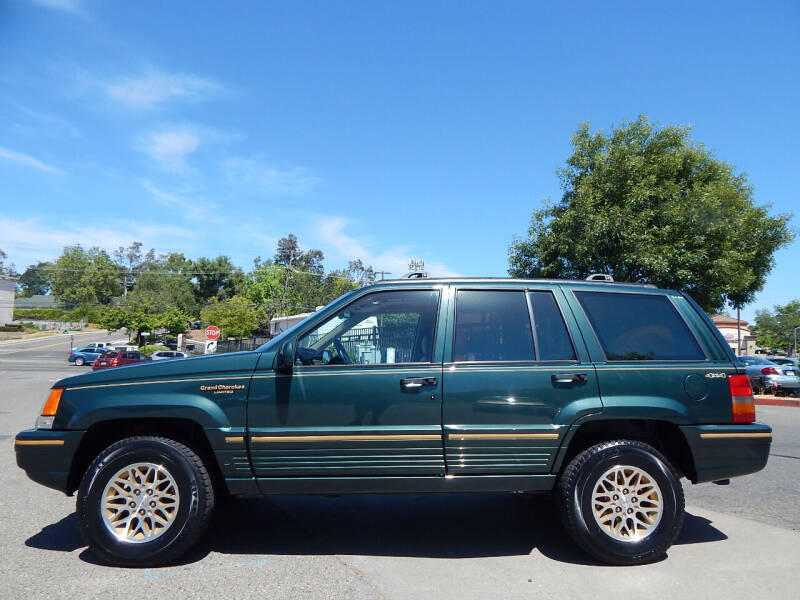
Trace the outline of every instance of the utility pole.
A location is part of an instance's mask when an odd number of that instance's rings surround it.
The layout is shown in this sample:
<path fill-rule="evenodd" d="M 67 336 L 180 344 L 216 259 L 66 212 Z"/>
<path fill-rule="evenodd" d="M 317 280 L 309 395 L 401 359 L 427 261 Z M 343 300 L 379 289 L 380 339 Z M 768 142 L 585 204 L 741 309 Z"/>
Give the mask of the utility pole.
<path fill-rule="evenodd" d="M 284 288 L 281 303 L 281 316 L 286 316 L 284 310 L 286 296 L 288 288 L 290 271 L 291 267 L 291 263 L 293 259 L 294 250 L 292 249 L 289 254 L 289 259 L 286 268 L 286 272 Z"/>
<path fill-rule="evenodd" d="M 384 275 L 387 274 L 391 274 L 391 272 L 382 271 L 378 271 L 379 274 L 380 272 L 381 277 L 381 281 L 385 280 L 384 279 Z"/>
<path fill-rule="evenodd" d="M 740 308 L 737 304 L 737 345 L 736 354 L 737 356 L 741 355 L 741 327 L 740 312 Z"/>

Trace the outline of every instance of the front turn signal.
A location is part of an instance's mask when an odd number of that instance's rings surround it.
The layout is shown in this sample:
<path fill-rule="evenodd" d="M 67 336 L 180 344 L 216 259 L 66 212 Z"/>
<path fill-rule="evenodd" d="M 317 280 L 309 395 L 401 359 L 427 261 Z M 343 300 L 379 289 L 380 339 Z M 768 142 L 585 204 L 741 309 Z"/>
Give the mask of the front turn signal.
<path fill-rule="evenodd" d="M 41 412 L 41 416 L 55 416 L 58 409 L 61 397 L 63 392 L 63 388 L 52 388 Z"/>

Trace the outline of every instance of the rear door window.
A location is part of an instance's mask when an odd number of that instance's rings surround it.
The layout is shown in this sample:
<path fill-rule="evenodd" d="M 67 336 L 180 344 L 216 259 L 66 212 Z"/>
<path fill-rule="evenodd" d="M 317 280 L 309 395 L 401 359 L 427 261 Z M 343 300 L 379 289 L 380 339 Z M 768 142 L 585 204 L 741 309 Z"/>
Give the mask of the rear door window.
<path fill-rule="evenodd" d="M 643 361 L 702 360 L 706 358 L 693 335 L 673 304 L 666 295 L 607 292 L 576 291 L 575 294 L 593 327 L 607 359 L 611 361 Z"/>
<path fill-rule="evenodd" d="M 533 316 L 536 353 L 539 361 L 576 361 L 577 357 L 563 317 L 552 292 L 548 291 L 533 291 L 528 293 L 529 300 Z"/>
<path fill-rule="evenodd" d="M 457 294 L 453 361 L 535 361 L 534 346 L 529 313 L 524 291 L 460 290 Z"/>

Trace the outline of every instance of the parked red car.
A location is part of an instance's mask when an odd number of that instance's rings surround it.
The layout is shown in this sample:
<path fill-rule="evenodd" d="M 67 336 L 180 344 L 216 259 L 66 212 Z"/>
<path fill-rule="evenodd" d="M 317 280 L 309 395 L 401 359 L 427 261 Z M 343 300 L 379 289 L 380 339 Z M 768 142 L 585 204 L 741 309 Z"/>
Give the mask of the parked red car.
<path fill-rule="evenodd" d="M 93 362 L 93 371 L 126 365 L 133 364 L 150 360 L 148 356 L 137 351 L 106 351 Z"/>

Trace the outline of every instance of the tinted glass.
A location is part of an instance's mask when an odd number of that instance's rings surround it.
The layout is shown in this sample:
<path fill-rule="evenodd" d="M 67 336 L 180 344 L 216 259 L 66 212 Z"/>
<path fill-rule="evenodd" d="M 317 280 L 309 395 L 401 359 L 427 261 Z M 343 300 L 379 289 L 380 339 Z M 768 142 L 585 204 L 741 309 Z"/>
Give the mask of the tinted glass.
<path fill-rule="evenodd" d="M 685 323 L 669 299 L 664 295 L 597 292 L 575 292 L 593 327 L 608 360 L 703 360 L 705 357 Z"/>
<path fill-rule="evenodd" d="M 118 352 L 114 351 L 106 351 L 108 352 L 104 352 L 101 356 L 103 358 L 114 358 L 118 356 Z"/>
<path fill-rule="evenodd" d="M 563 318 L 552 293 L 548 291 L 529 292 L 529 297 L 533 315 L 539 361 L 576 360 L 576 355 Z"/>
<path fill-rule="evenodd" d="M 440 292 L 433 290 L 398 291 L 376 292 L 363 297 L 348 305 L 321 324 L 302 336 L 298 341 L 296 363 L 306 365 L 383 364 L 430 362 L 433 358 L 433 348 L 435 328 Z"/>
<path fill-rule="evenodd" d="M 456 302 L 455 339 L 453 357 L 453 361 L 509 361 L 534 360 L 534 348 L 529 315 L 524 291 L 473 291 L 465 290 L 458 292 Z"/>

